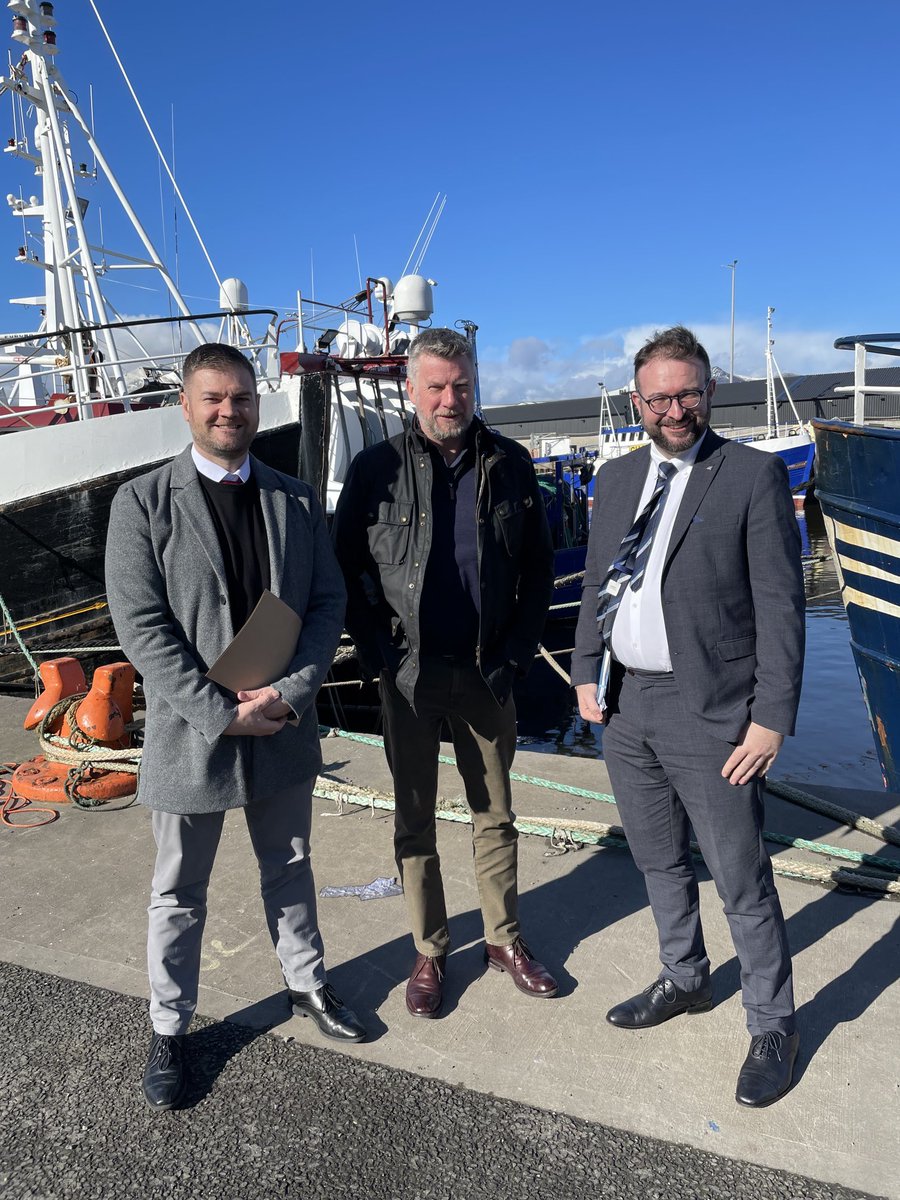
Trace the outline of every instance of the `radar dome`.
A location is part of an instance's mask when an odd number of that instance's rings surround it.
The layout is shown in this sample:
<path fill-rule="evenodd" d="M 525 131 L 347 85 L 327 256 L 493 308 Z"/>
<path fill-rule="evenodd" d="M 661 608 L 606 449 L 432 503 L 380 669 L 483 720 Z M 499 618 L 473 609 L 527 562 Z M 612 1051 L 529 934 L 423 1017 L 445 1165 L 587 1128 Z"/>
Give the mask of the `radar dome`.
<path fill-rule="evenodd" d="M 419 275 L 408 275 L 402 277 L 395 286 L 393 295 L 392 316 L 397 322 L 418 324 L 429 319 L 434 311 L 431 281 Z"/>
<path fill-rule="evenodd" d="M 224 311 L 243 311 L 249 307 L 248 290 L 246 284 L 238 278 L 228 278 L 222 282 L 220 289 L 220 308 Z"/>

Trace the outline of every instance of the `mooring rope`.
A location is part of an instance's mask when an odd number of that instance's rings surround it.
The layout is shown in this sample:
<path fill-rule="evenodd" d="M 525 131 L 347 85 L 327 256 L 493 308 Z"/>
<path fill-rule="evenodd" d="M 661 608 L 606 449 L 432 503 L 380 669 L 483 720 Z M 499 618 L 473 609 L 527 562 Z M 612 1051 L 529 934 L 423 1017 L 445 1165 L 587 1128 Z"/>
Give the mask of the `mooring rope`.
<path fill-rule="evenodd" d="M 129 806 L 134 802 L 143 748 L 134 746 L 121 749 L 100 745 L 78 728 L 73 713 L 87 693 L 82 692 L 62 699 L 52 706 L 44 716 L 38 729 L 38 737 L 41 750 L 52 761 L 61 763 L 70 767 L 65 784 L 65 792 L 73 804 L 84 809 L 104 808 L 113 811 Z M 81 786 L 88 774 L 95 769 L 135 775 L 135 786 L 127 804 L 114 805 L 111 810 L 107 800 L 90 798 L 82 793 Z M 67 738 L 51 732 L 50 727 L 62 715 L 69 715 L 71 732 Z"/>
<path fill-rule="evenodd" d="M 900 833 L 891 828 L 844 807 L 818 797 L 813 797 L 792 785 L 783 782 L 767 781 L 766 788 L 773 794 L 794 803 L 832 817 L 841 823 L 885 842 L 900 846 Z"/>
<path fill-rule="evenodd" d="M 0 606 L 6 626 L 12 634 L 20 649 L 33 671 L 36 684 L 39 677 L 39 665 L 22 638 L 3 597 L 0 593 Z"/>
<path fill-rule="evenodd" d="M 900 873 L 900 860 L 881 857 L 864 852 L 764 830 L 763 837 L 773 843 L 827 857 L 841 859 L 887 873 L 881 877 L 860 874 L 837 868 L 833 870 L 789 860 L 772 859 L 776 873 L 794 877 L 870 886 L 872 880 L 891 885 L 874 889 L 900 895 L 900 884 L 890 879 L 889 874 Z M 896 842 L 897 836 L 893 830 L 827 801 L 819 802 L 818 798 L 789 785 L 767 781 L 767 788 L 783 798 L 837 819 L 843 824 L 856 828 L 884 842 Z M 614 796 L 540 777 L 510 772 L 511 780 L 604 803 L 615 804 Z M 528 818 L 528 823 L 541 822 L 558 830 L 581 831 L 588 834 L 625 837 L 618 827 L 572 820 L 551 821 L 545 818 Z M 383 747 L 383 739 L 373 735 L 357 734 L 342 730 L 330 730 L 332 735 L 369 745 Z M 439 755 L 439 762 L 456 766 L 455 756 Z M 460 816 L 443 818 L 466 821 L 470 818 L 464 811 Z"/>
<path fill-rule="evenodd" d="M 628 848 L 627 838 L 622 827 L 606 823 L 536 816 L 516 819 L 515 826 L 518 832 L 557 839 L 562 832 L 574 843 L 605 845 L 618 848 Z M 877 891 L 887 895 L 900 897 L 900 881 L 886 876 L 873 876 L 839 867 L 829 868 L 803 863 L 796 860 L 773 858 L 772 863 L 774 874 L 822 884 L 840 884 Z M 313 793 L 320 798 L 335 801 L 341 810 L 344 804 L 394 811 L 396 802 L 389 794 L 361 789 L 355 785 L 318 776 Z M 471 824 L 471 815 L 463 808 L 440 807 L 436 811 L 436 819 Z M 702 861 L 703 856 L 698 843 L 691 841 L 690 846 L 693 856 Z"/>

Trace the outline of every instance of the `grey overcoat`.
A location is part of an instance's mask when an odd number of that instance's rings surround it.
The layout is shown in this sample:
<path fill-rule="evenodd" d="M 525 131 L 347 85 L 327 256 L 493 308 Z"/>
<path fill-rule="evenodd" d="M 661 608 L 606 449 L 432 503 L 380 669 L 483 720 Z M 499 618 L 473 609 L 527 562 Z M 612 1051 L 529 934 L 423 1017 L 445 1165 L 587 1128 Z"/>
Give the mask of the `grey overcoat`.
<path fill-rule="evenodd" d="M 205 678 L 205 672 L 234 637 L 224 567 L 213 523 L 189 447 L 168 464 L 121 486 L 112 504 L 106 552 L 106 581 L 110 610 L 122 650 L 142 676 L 147 705 L 145 743 L 137 798 L 150 808 L 178 814 L 196 814 L 244 806 L 252 795 L 260 798 L 283 788 L 292 779 L 305 780 L 315 775 L 322 764 L 314 699 L 331 663 L 343 624 L 346 593 L 318 502 L 308 484 L 275 471 L 251 457 L 252 472 L 258 484 L 268 541 L 272 592 L 296 610 L 303 622 L 294 658 L 283 678 L 272 683 L 301 719 L 271 737 L 223 736 L 236 712 L 235 697 Z"/>

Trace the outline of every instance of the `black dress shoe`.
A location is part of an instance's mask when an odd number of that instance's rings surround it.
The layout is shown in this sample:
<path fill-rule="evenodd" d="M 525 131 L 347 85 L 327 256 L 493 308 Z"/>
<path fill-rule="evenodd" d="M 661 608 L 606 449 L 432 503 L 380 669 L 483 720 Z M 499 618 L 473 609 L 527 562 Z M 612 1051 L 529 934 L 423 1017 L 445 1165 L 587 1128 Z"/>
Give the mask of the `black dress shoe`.
<path fill-rule="evenodd" d="M 683 991 L 669 979 L 657 979 L 640 994 L 610 1009 L 606 1016 L 607 1021 L 617 1027 L 630 1028 L 646 1028 L 656 1026 L 682 1013 L 700 1013 L 709 1011 L 712 1006 L 711 989 L 708 983 L 702 988 L 694 991 Z"/>
<path fill-rule="evenodd" d="M 301 992 L 289 989 L 289 997 L 294 1015 L 312 1018 L 321 1033 L 333 1039 L 347 1043 L 358 1043 L 365 1039 L 366 1031 L 353 1012 L 345 1006 L 330 985 L 326 983 L 313 991 Z"/>
<path fill-rule="evenodd" d="M 736 1090 L 736 1101 L 740 1104 L 753 1107 L 762 1107 L 772 1104 L 788 1091 L 792 1083 L 794 1066 L 799 1046 L 799 1033 L 789 1035 L 773 1031 L 752 1037 L 750 1050 L 739 1073 Z"/>
<path fill-rule="evenodd" d="M 171 1110 L 179 1104 L 185 1094 L 187 1081 L 182 1035 L 164 1035 L 154 1032 L 151 1041 L 149 1054 L 143 1078 L 143 1093 L 149 1107 L 157 1111 Z"/>

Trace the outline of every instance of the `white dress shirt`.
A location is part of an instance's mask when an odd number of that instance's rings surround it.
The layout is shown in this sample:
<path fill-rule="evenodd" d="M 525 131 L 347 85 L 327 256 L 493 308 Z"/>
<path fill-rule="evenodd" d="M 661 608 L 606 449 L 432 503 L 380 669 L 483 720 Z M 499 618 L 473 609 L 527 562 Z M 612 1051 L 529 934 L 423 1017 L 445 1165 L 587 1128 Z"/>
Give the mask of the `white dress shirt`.
<path fill-rule="evenodd" d="M 250 464 L 249 453 L 239 468 L 235 471 L 230 471 L 204 457 L 193 444 L 191 450 L 192 459 L 199 473 L 217 483 L 227 479 L 232 482 L 246 483 L 250 475 Z"/>
<path fill-rule="evenodd" d="M 651 460 L 643 490 L 634 515 L 635 519 L 647 502 L 655 487 L 660 462 L 670 462 L 677 470 L 671 478 L 664 504 L 651 546 L 643 581 L 637 592 L 633 593 L 629 584 L 625 591 L 613 624 L 611 645 L 614 658 L 625 666 L 642 670 L 668 672 L 672 667 L 662 607 L 661 592 L 662 572 L 674 524 L 703 436 L 691 448 L 678 457 L 666 458 L 652 442 L 650 452 Z"/>

